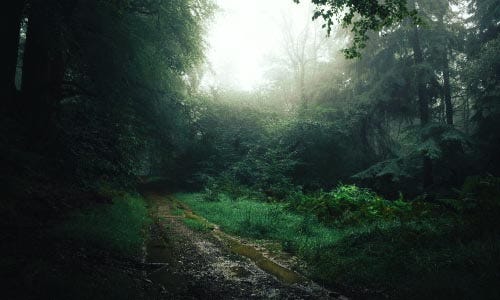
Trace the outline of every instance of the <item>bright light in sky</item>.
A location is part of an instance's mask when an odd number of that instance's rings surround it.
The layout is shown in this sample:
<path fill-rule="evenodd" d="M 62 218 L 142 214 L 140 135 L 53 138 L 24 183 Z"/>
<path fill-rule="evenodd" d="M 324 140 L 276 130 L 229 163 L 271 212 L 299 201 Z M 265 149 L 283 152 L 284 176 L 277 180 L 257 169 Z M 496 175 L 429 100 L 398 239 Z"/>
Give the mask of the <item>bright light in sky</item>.
<path fill-rule="evenodd" d="M 209 35 L 207 40 L 210 48 L 207 53 L 208 61 L 212 72 L 206 74 L 202 84 L 203 87 L 218 86 L 228 87 L 245 90 L 252 90 L 265 82 L 266 60 L 270 55 L 275 55 L 282 51 L 282 36 L 284 17 L 293 20 L 294 26 L 305 26 L 306 22 L 311 22 L 309 13 L 311 4 L 296 4 L 291 0 L 216 0 L 220 9 L 216 14 L 214 22 L 209 26 Z"/>

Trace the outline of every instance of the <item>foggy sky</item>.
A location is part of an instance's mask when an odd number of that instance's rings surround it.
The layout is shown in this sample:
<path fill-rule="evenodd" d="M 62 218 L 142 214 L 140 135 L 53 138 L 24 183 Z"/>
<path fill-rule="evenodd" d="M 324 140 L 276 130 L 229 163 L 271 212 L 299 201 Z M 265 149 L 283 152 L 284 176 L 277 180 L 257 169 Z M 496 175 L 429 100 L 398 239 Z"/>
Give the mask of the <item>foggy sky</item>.
<path fill-rule="evenodd" d="M 291 0 L 216 0 L 220 8 L 213 21 L 209 26 L 207 59 L 211 71 L 206 73 L 203 82 L 202 87 L 216 86 L 244 90 L 252 90 L 265 82 L 265 71 L 270 57 L 279 54 L 283 47 L 281 36 L 283 30 L 284 18 L 293 19 L 293 27 L 302 28 L 306 22 L 310 22 L 310 4 L 296 4 Z"/>

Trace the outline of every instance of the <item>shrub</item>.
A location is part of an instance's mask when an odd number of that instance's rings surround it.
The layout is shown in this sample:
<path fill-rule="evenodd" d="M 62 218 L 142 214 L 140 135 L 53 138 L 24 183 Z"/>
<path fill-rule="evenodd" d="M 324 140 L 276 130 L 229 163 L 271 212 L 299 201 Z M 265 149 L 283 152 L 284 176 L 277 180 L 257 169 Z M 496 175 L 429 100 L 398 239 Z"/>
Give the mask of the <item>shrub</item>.
<path fill-rule="evenodd" d="M 463 186 L 459 199 L 454 204 L 459 214 L 463 216 L 467 220 L 471 222 L 473 226 L 481 230 L 482 232 L 487 231 L 498 230 L 500 223 L 498 217 L 500 214 L 500 178 L 489 176 L 475 176 L 473 177 L 468 177 Z"/>
<path fill-rule="evenodd" d="M 298 211 L 312 213 L 316 215 L 321 221 L 339 226 L 351 225 L 365 223 L 372 223 L 379 220 L 389 220 L 405 218 L 411 214 L 412 206 L 408 203 L 402 200 L 390 201 L 384 199 L 367 189 L 361 188 L 354 185 L 341 185 L 329 192 L 320 191 L 310 195 L 305 195 L 301 193 L 296 193 L 292 196 L 290 207 Z"/>

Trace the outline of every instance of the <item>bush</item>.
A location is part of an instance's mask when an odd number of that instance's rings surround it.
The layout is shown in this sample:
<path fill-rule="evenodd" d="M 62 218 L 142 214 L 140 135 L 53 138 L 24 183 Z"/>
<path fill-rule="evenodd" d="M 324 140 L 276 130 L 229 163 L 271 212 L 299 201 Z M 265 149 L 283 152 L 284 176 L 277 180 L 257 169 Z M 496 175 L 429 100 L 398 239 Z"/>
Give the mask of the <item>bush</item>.
<path fill-rule="evenodd" d="M 489 176 L 476 176 L 472 177 L 468 177 L 465 181 L 461 193 L 461 200 L 465 202 L 473 202 L 468 205 L 464 206 L 464 209 L 470 211 L 476 210 L 485 211 L 493 210 L 498 211 L 500 207 L 500 178 Z"/>
<path fill-rule="evenodd" d="M 224 174 L 216 178 L 212 177 L 208 177 L 206 185 L 202 194 L 204 201 L 219 201 L 228 197 L 235 199 L 242 197 L 249 197 L 261 200 L 265 200 L 266 198 L 264 193 L 246 186 L 240 184 L 234 180 L 226 174 Z"/>
<path fill-rule="evenodd" d="M 313 213 L 323 222 L 339 226 L 343 226 L 367 223 L 372 223 L 381 220 L 391 220 L 408 218 L 411 214 L 412 206 L 408 203 L 402 200 L 390 201 L 384 199 L 367 189 L 361 188 L 354 185 L 341 185 L 329 192 L 320 191 L 313 194 L 307 195 L 300 193 L 296 193 L 292 196 L 290 207 L 296 211 L 303 212 Z"/>
<path fill-rule="evenodd" d="M 500 221 L 498 217 L 500 214 L 500 178 L 489 176 L 475 176 L 467 178 L 462 188 L 459 199 L 454 204 L 457 211 L 467 221 L 482 232 L 493 231 L 497 231 L 500 226 Z"/>

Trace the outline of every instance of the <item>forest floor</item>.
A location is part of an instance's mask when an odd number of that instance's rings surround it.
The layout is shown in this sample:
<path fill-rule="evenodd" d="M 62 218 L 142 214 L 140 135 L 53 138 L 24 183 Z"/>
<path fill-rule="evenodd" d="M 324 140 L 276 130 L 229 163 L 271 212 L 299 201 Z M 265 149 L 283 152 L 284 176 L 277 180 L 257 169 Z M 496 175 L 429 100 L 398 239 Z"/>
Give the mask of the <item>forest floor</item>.
<path fill-rule="evenodd" d="M 156 193 L 147 193 L 146 197 L 153 222 L 150 228 L 150 236 L 144 247 L 144 261 L 149 267 L 145 275 L 158 290 L 152 291 L 155 295 L 162 294 L 165 298 L 186 299 L 347 299 L 346 297 L 322 287 L 292 270 L 293 265 L 298 263 L 293 257 L 285 255 L 272 255 L 263 247 L 221 232 L 217 226 L 192 213 L 190 209 L 170 195 L 163 195 Z"/>

